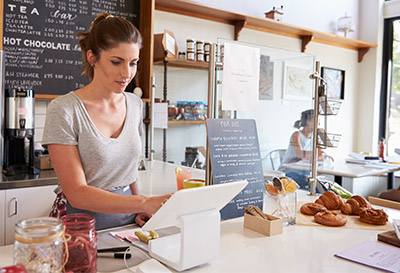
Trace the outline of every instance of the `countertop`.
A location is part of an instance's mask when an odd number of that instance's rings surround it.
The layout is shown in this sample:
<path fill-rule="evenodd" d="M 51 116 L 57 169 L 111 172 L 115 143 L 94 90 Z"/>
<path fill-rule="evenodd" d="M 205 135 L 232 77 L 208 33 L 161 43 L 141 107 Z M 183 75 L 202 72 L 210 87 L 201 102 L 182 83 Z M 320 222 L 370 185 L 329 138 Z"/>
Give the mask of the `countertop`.
<path fill-rule="evenodd" d="M 315 226 L 301 225 L 284 226 L 282 234 L 268 237 L 243 227 L 243 217 L 221 221 L 220 253 L 219 258 L 201 266 L 190 269 L 184 272 L 203 272 L 207 273 L 234 272 L 308 272 L 381 272 L 376 269 L 338 258 L 334 254 L 357 245 L 366 241 L 376 241 L 380 230 L 372 230 L 348 228 L 335 228 L 319 225 Z M 143 194 L 150 195 L 156 195 L 176 190 L 175 165 L 158 161 L 146 162 L 146 171 L 139 173 L 139 187 Z M 13 245 L 0 247 L 0 266 L 12 265 L 13 257 Z M 119 268 L 112 271 L 107 270 L 102 266 L 103 260 L 98 260 L 98 272 L 132 272 L 125 268 L 123 260 L 117 261 L 113 261 L 119 263 Z M 308 195 L 306 191 L 298 190 L 298 202 L 305 202 L 314 201 L 318 197 Z M 390 221 L 394 218 L 400 218 L 400 210 L 386 209 Z M 98 247 L 106 247 L 105 241 L 112 236 L 103 231 L 103 235 Z M 196 171 L 196 175 L 203 175 L 203 171 Z M 108 260 L 104 262 L 110 263 L 112 261 Z M 124 246 L 124 241 L 119 243 Z M 167 268 L 173 272 L 172 268 Z"/>
<path fill-rule="evenodd" d="M 40 170 L 39 174 L 32 174 L 22 173 L 11 176 L 7 176 L 3 174 L 0 177 L 0 190 L 14 189 L 18 188 L 31 187 L 41 186 L 54 185 L 58 185 L 58 180 L 54 171 L 55 170 Z"/>

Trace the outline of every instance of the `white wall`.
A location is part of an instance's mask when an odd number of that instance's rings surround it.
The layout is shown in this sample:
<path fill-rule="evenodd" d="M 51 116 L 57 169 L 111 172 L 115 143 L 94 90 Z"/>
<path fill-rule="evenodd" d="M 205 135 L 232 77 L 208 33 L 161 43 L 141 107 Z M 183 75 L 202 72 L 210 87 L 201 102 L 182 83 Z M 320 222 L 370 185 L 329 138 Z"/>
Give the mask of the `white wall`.
<path fill-rule="evenodd" d="M 337 32 L 337 26 L 338 18 L 345 16 L 345 12 L 349 16 L 353 17 L 356 26 L 358 22 L 358 12 L 359 0 L 272 0 L 191 0 L 194 2 L 220 9 L 227 10 L 239 13 L 264 17 L 264 13 L 270 11 L 274 6 L 279 8 L 283 4 L 283 22 L 289 24 L 311 29 L 343 36 L 343 32 Z M 358 27 L 355 31 L 348 34 L 348 38 L 358 39 Z"/>
<path fill-rule="evenodd" d="M 321 61 L 321 65 L 341 69 L 346 71 L 345 92 L 345 98 L 339 115 L 328 119 L 328 130 L 334 133 L 342 134 L 342 139 L 337 149 L 329 149 L 327 152 L 337 157 L 344 157 L 353 150 L 355 133 L 354 129 L 356 121 L 358 99 L 357 95 L 359 66 L 357 59 L 357 51 L 315 43 L 311 42 L 307 47 L 307 53 L 315 56 L 317 60 Z M 185 42 L 187 38 L 200 39 L 216 43 L 219 37 L 233 39 L 233 27 L 228 25 L 171 13 L 156 11 L 154 27 L 156 33 L 162 33 L 164 28 L 173 32 L 178 44 L 178 50 L 185 50 Z M 265 151 L 274 148 L 285 148 L 289 140 L 290 132 L 294 130 L 292 126 L 295 120 L 299 119 L 301 110 L 309 109 L 312 103 L 299 107 L 290 102 L 280 101 L 283 108 L 287 107 L 289 111 L 277 117 L 272 114 L 266 114 L 273 109 L 267 106 L 270 102 L 264 101 L 259 103 L 264 110 L 265 115 L 259 114 L 260 118 L 265 117 L 265 123 L 258 125 L 265 135 L 268 134 L 265 124 L 277 124 L 285 124 L 280 132 L 269 132 L 273 134 L 280 135 L 279 140 L 272 143 L 266 142 L 260 137 L 260 148 Z M 168 129 L 168 159 L 178 163 L 183 160 L 185 146 L 196 145 L 200 143 L 205 143 L 205 128 L 201 126 L 198 128 L 176 127 Z M 300 52 L 301 42 L 297 39 L 252 30 L 243 29 L 238 40 L 248 43 L 265 46 L 274 47 Z M 207 85 L 202 83 L 201 79 L 196 77 L 188 82 L 183 80 L 188 79 L 186 72 L 178 72 L 176 85 L 173 85 L 172 78 L 168 77 L 170 102 L 174 101 L 173 96 L 177 95 L 176 99 L 188 98 L 188 90 L 195 94 L 207 94 Z M 162 97 L 162 72 L 155 72 L 157 82 L 156 97 Z M 161 159 L 161 143 L 155 144 L 156 151 L 155 158 Z M 188 134 L 200 138 L 192 143 L 184 143 L 188 138 Z M 160 138 L 162 134 L 158 133 L 155 138 Z M 281 94 L 282 90 L 273 91 Z"/>

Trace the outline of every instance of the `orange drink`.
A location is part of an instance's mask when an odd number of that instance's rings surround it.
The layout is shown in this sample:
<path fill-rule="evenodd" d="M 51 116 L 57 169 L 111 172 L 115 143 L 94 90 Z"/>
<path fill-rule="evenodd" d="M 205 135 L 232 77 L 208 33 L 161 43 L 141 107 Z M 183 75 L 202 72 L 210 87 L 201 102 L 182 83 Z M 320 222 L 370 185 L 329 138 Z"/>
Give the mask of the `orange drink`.
<path fill-rule="evenodd" d="M 177 182 L 177 189 L 180 190 L 184 188 L 183 180 L 188 179 L 192 178 L 192 170 L 189 168 L 183 168 L 177 167 L 175 170 Z"/>

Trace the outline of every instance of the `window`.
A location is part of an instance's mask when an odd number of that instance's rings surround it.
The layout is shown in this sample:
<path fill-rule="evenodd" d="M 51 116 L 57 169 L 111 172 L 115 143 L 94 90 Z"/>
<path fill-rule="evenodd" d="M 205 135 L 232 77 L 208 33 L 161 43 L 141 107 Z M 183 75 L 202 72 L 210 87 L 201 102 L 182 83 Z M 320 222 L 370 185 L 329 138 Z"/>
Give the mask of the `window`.
<path fill-rule="evenodd" d="M 395 151 L 396 147 L 400 149 L 400 17 L 396 18 L 386 19 L 384 25 L 384 36 L 383 51 L 381 95 L 380 128 L 379 132 L 381 137 L 385 138 L 386 140 L 388 155 L 396 155 Z"/>

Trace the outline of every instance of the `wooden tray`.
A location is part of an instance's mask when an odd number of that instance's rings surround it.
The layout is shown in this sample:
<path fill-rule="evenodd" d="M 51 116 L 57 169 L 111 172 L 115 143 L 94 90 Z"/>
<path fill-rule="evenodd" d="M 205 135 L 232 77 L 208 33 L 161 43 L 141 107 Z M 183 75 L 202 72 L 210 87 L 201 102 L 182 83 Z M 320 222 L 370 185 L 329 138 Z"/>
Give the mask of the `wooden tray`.
<path fill-rule="evenodd" d="M 342 214 L 338 209 L 337 213 L 342 215 L 347 218 L 347 222 L 344 226 L 340 227 L 332 227 L 335 228 L 342 228 L 357 229 L 376 230 L 380 230 L 384 231 L 393 230 L 393 225 L 389 222 L 387 222 L 386 225 L 372 225 L 365 223 L 360 220 L 359 221 L 359 216 L 353 215 L 348 215 Z M 305 203 L 298 203 L 298 206 L 296 216 L 296 224 L 298 225 L 317 226 L 328 227 L 315 222 L 314 217 L 314 216 L 305 215 L 300 212 L 300 207 Z"/>

